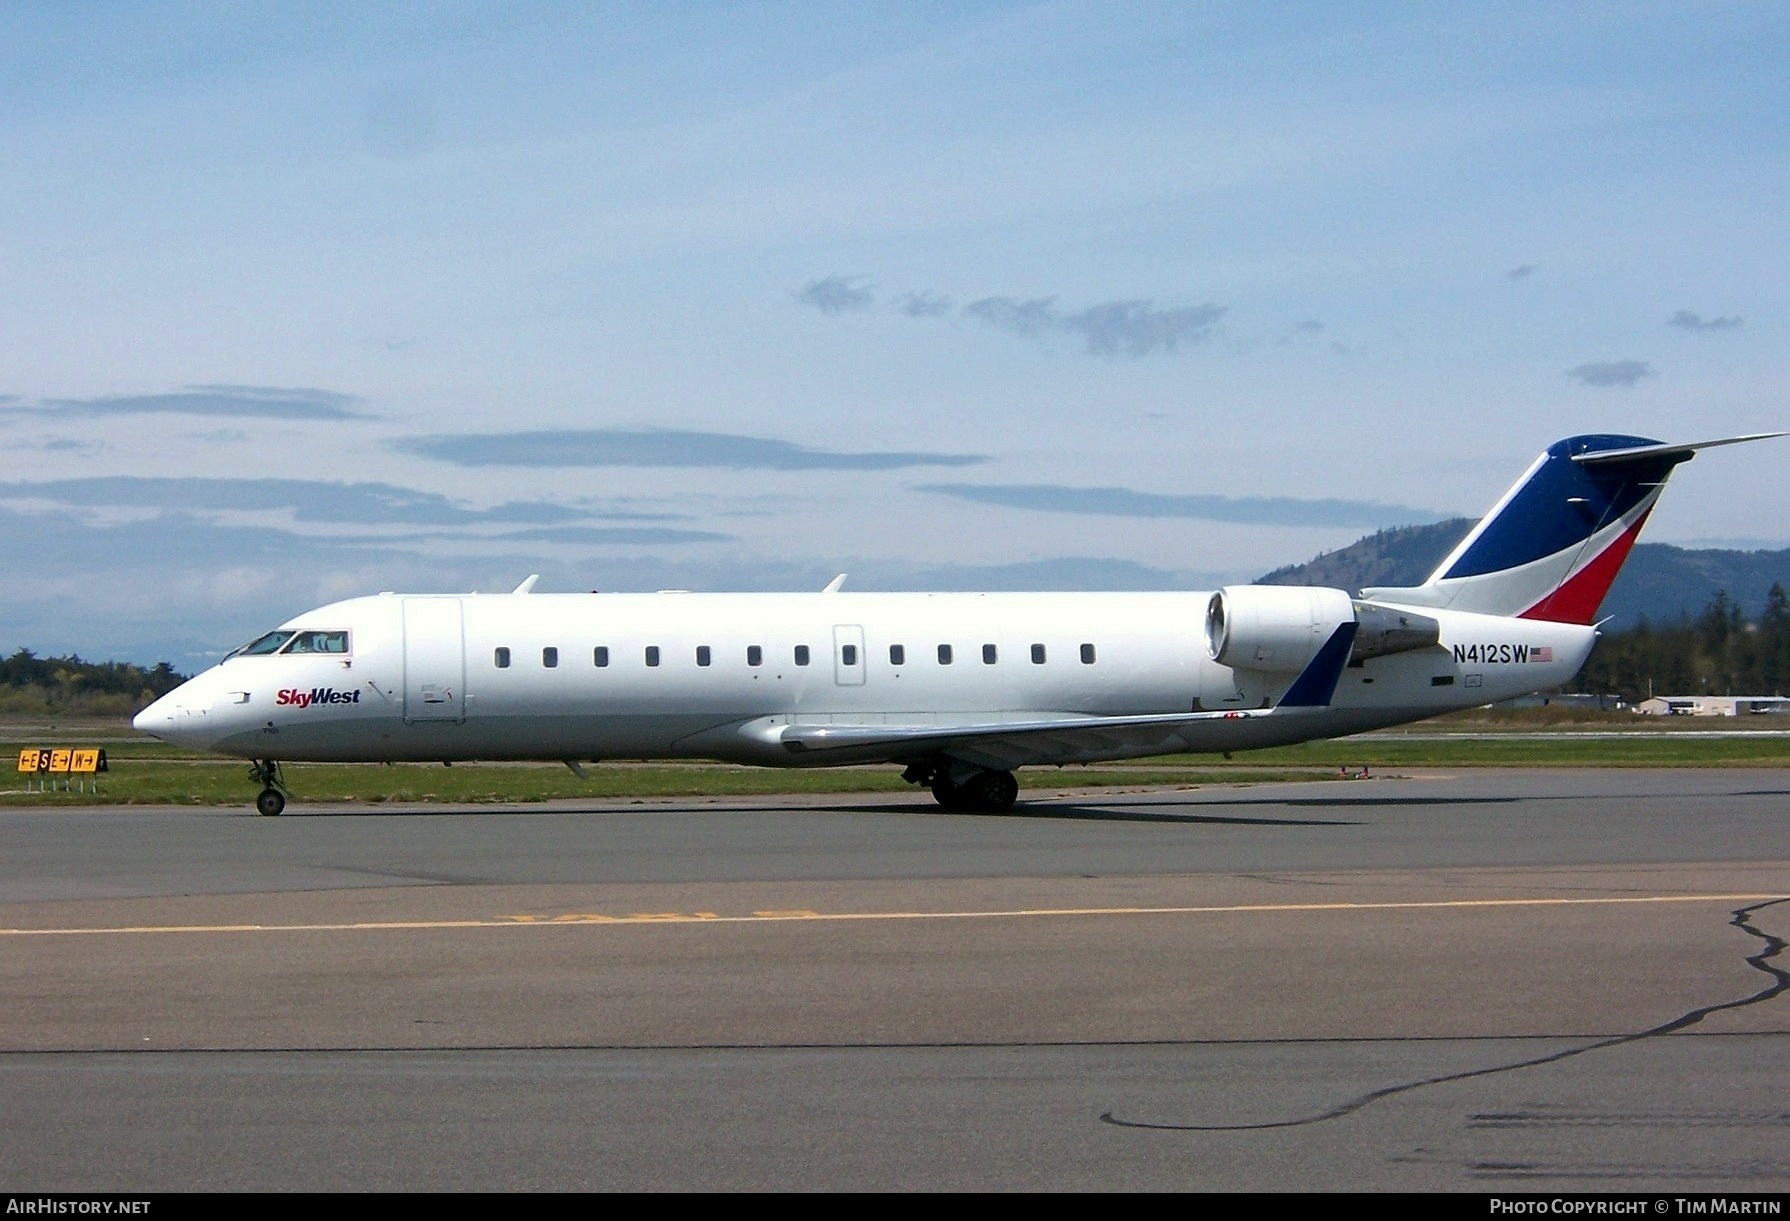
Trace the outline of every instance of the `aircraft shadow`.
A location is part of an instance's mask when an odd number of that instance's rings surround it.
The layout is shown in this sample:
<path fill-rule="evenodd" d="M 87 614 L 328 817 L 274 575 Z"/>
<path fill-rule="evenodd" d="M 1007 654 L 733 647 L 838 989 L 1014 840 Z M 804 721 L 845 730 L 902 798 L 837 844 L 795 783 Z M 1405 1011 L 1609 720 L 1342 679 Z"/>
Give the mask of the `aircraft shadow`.
<path fill-rule="evenodd" d="M 1155 810 L 1121 806 L 1043 805 L 1034 806 L 1022 804 L 1009 814 L 980 816 L 1008 819 L 1089 821 L 1093 822 L 1281 826 L 1361 826 L 1358 820 L 1335 819 L 1251 817 Z"/>
<path fill-rule="evenodd" d="M 382 817 L 411 819 L 528 818 L 574 815 L 656 815 L 786 813 L 809 811 L 819 814 L 916 814 L 939 819 L 1051 820 L 1114 823 L 1291 826 L 1361 826 L 1358 820 L 1339 819 L 1254 817 L 1121 805 L 1021 803 L 1009 812 L 1000 814 L 945 810 L 924 801 L 893 802 L 785 805 L 720 803 L 607 806 L 565 806 L 466 808 L 307 805 L 294 802 L 280 817 L 284 819 L 348 819 Z M 260 818 L 253 810 L 238 811 L 240 817 Z M 1260 805 L 1290 805 L 1286 802 L 1256 802 Z M 1242 803 L 1221 803 L 1219 809 Z"/>

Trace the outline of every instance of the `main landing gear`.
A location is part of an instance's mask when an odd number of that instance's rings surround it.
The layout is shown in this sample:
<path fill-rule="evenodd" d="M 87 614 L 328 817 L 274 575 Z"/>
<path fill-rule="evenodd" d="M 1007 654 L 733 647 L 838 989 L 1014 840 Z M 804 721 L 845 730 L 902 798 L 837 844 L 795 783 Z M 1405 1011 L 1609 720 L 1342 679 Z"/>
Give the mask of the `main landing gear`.
<path fill-rule="evenodd" d="M 975 767 L 947 759 L 935 759 L 912 764 L 903 772 L 903 778 L 911 783 L 927 785 L 942 808 L 952 811 L 1002 813 L 1010 811 L 1016 803 L 1020 786 L 1011 771 Z"/>
<path fill-rule="evenodd" d="M 274 817 L 280 815 L 285 807 L 287 799 L 277 760 L 257 760 L 251 768 L 250 779 L 263 786 L 255 801 L 256 810 L 261 816 Z"/>

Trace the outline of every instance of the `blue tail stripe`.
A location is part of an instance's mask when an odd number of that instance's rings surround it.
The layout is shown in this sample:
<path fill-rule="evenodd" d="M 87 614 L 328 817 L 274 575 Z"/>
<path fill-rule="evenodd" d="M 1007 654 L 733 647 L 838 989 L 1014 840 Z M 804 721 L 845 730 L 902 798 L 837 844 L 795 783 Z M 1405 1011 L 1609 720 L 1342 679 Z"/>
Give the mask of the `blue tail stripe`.
<path fill-rule="evenodd" d="M 1573 454 L 1660 444 L 1649 439 L 1619 435 L 1585 435 L 1559 441 L 1547 450 L 1547 462 L 1518 490 L 1442 577 L 1452 579 L 1480 576 L 1519 567 L 1579 546 L 1600 527 L 1610 524 L 1640 504 L 1677 462 L 1690 455 L 1646 456 L 1627 461 L 1588 465 L 1572 462 Z"/>
<path fill-rule="evenodd" d="M 1293 682 L 1279 703 L 1279 707 L 1324 707 L 1329 705 L 1350 655 L 1358 624 L 1351 621 L 1339 625 L 1328 640 Z"/>

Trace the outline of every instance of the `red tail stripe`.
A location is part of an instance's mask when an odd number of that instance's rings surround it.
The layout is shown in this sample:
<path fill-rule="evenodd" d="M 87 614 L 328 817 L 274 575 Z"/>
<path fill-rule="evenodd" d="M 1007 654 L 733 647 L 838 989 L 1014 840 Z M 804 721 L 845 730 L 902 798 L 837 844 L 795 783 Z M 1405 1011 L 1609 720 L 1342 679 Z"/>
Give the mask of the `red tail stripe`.
<path fill-rule="evenodd" d="M 1650 508 L 1587 565 L 1518 617 L 1526 619 L 1589 625 L 1594 621 L 1598 610 L 1636 540 L 1650 512 Z"/>

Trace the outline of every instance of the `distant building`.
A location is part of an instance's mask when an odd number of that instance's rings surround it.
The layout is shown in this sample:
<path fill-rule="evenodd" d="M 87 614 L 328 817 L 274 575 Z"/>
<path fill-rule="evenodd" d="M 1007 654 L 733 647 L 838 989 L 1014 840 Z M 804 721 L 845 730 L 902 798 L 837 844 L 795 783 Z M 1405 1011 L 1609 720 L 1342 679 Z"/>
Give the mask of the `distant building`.
<path fill-rule="evenodd" d="M 1667 716 L 1744 716 L 1762 714 L 1790 714 L 1790 697 L 1778 696 L 1662 696 L 1650 698 L 1636 705 L 1635 710 L 1644 715 Z"/>
<path fill-rule="evenodd" d="M 1492 706 L 1500 708 L 1537 708 L 1546 707 L 1580 709 L 1595 711 L 1618 711 L 1627 709 L 1627 705 L 1615 694 L 1549 692 L 1526 695 L 1499 702 Z"/>

